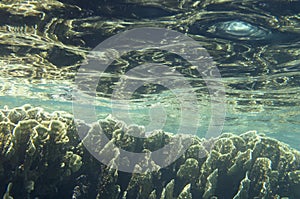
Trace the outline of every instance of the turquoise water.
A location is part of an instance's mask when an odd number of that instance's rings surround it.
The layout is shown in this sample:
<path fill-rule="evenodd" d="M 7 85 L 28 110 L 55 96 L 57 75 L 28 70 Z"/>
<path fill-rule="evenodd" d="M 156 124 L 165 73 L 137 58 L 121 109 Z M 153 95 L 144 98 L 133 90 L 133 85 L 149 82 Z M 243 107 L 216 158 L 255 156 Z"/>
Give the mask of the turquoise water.
<path fill-rule="evenodd" d="M 300 5 L 298 1 L 276 1 L 271 3 L 267 1 L 205 1 L 201 2 L 183 1 L 178 2 L 170 1 L 159 2 L 127 1 L 123 3 L 116 1 L 108 2 L 88 1 L 69 1 L 23 1 L 4 1 L 0 3 L 0 35 L 1 55 L 0 65 L 0 98 L 1 106 L 15 107 L 26 103 L 42 107 L 47 111 L 64 110 L 72 113 L 72 92 L 75 87 L 74 78 L 79 67 L 85 67 L 88 53 L 105 39 L 120 32 L 137 27 L 158 27 L 172 29 L 186 34 L 197 41 L 205 48 L 215 62 L 221 74 L 226 93 L 226 118 L 224 123 L 223 132 L 231 132 L 239 134 L 251 130 L 256 130 L 289 144 L 293 147 L 299 149 L 300 133 L 299 79 L 300 73 L 300 23 L 299 19 Z M 149 112 L 151 106 L 158 105 L 163 107 L 167 116 L 162 128 L 167 131 L 176 133 L 180 119 L 180 103 L 172 93 L 154 85 L 149 85 L 137 91 L 128 102 L 130 105 L 129 114 L 133 122 L 143 126 L 152 121 Z M 159 55 L 151 57 L 137 54 L 123 57 L 113 63 L 107 78 L 102 79 L 97 90 L 97 98 L 92 98 L 97 116 L 103 118 L 111 113 L 112 105 L 110 99 L 113 90 L 117 85 L 116 75 L 125 68 L 131 68 L 148 61 L 155 61 L 179 68 L 183 73 L 186 66 L 180 61 L 171 61 L 171 57 Z M 197 94 L 200 112 L 197 135 L 204 137 L 209 124 L 210 112 L 210 99 L 206 86 L 200 78 L 189 77 L 193 92 Z M 123 106 L 118 111 L 128 111 Z M 191 125 L 195 125 L 191 119 Z M 188 70 L 185 74 L 190 75 Z"/>
<path fill-rule="evenodd" d="M 300 193 L 300 1 L 288 0 L 259 1 L 251 0 L 242 1 L 234 0 L 163 0 L 29 0 L 2 0 L 0 7 L 0 194 L 4 198 L 70 198 L 74 199 L 97 198 L 234 198 L 282 198 L 299 199 Z M 87 123 L 100 119 L 101 128 Z M 86 122 L 75 120 L 68 114 L 54 111 L 65 111 Z M 217 136 L 222 133 L 219 139 L 201 139 L 212 135 Z M 176 135 L 182 133 L 197 134 L 198 137 Z M 132 38 L 129 33 L 133 30 L 139 30 Z M 41 107 L 52 115 L 33 107 Z M 153 130 L 155 135 L 147 137 Z M 153 171 L 142 175 L 142 171 Z M 170 133 L 162 133 L 158 128 Z"/>

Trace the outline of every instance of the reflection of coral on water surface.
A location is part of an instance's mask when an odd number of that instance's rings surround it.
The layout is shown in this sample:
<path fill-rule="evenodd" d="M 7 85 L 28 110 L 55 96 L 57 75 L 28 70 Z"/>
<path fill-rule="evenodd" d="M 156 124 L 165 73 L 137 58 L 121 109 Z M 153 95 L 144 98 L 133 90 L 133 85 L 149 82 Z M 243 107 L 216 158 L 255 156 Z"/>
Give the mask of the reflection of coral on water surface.
<path fill-rule="evenodd" d="M 237 199 L 254 198 L 279 198 L 283 197 L 300 198 L 300 153 L 277 140 L 252 132 L 247 132 L 241 135 L 223 134 L 219 137 L 210 141 L 193 136 L 185 139 L 192 139 L 192 144 L 180 158 L 166 168 L 162 168 L 156 171 L 142 174 L 135 173 L 131 174 L 110 169 L 93 158 L 83 146 L 77 134 L 73 116 L 65 112 L 55 112 L 51 114 L 38 107 L 26 105 L 10 109 L 6 108 L 0 111 L 0 189 L 4 198 L 71 198 L 75 199 L 86 198 L 162 198 L 166 199 L 177 198 L 233 198 Z M 168 143 L 175 135 L 159 131 L 142 142 L 126 133 L 133 128 L 111 118 L 99 121 L 100 125 L 110 139 L 115 141 L 120 148 L 133 151 L 154 151 Z M 82 125 L 86 125 L 87 135 L 92 133 L 93 125 L 84 124 L 81 120 Z M 149 168 L 157 166 L 153 161 L 145 161 L 138 164 L 149 164 Z M 107 147 L 100 144 L 96 149 L 99 153 Z M 110 161 L 118 163 L 118 152 Z M 97 134 L 89 136 L 97 140 Z M 139 165 L 135 165 L 135 169 L 139 169 Z"/>

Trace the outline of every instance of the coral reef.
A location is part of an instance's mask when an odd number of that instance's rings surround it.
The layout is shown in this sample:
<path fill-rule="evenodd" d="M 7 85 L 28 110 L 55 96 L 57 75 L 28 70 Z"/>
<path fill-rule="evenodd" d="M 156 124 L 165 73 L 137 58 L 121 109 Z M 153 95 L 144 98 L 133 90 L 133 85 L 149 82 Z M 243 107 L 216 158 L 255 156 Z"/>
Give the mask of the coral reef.
<path fill-rule="evenodd" d="M 6 108 L 0 112 L 0 147 L 1 151 L 0 166 L 0 171 L 1 187 L 5 186 L 5 184 L 9 184 L 9 190 L 12 195 L 24 198 L 28 197 L 32 194 L 36 196 L 41 196 L 56 192 L 57 186 L 66 181 L 71 174 L 79 170 L 82 164 L 81 158 L 82 150 L 78 147 L 79 142 L 78 137 L 75 133 L 72 116 L 62 112 L 55 112 L 51 114 L 45 112 L 40 108 L 33 107 L 29 105 L 16 108 L 10 110 Z"/>
<path fill-rule="evenodd" d="M 143 128 L 134 125 L 128 126 L 122 122 L 109 117 L 94 124 L 86 124 L 82 121 L 76 121 L 78 128 L 83 129 L 85 138 L 81 142 L 72 115 L 62 112 L 47 113 L 40 108 L 24 105 L 24 106 L 11 109 L 6 108 L 0 111 L 0 186 L 3 198 L 52 198 L 56 197 L 77 199 L 92 198 L 110 198 L 171 199 L 176 198 L 180 199 L 201 198 L 205 199 L 218 198 L 248 199 L 253 198 L 300 198 L 300 153 L 283 143 L 252 131 L 239 135 L 225 133 L 215 139 L 207 140 L 192 136 L 180 136 L 160 131 L 154 132 L 149 138 L 143 138 L 139 136 L 144 135 Z M 149 152 L 154 151 L 171 142 L 176 143 L 177 149 L 169 152 L 163 159 L 167 163 L 172 155 L 183 149 L 183 144 L 190 143 L 189 147 L 177 160 L 166 167 L 160 168 L 159 164 L 149 157 L 135 163 L 120 158 L 120 149 L 135 152 Z M 134 165 L 135 171 L 140 171 L 144 168 L 154 168 L 152 172 L 126 173 L 106 166 L 97 160 L 85 149 L 84 144 L 95 144 L 94 153 L 101 154 L 108 151 L 107 162 L 116 169 L 122 164 Z M 97 132 L 97 128 L 101 128 L 104 134 L 109 138 L 109 142 L 105 144 Z M 110 151 L 113 144 L 119 147 Z"/>
<path fill-rule="evenodd" d="M 250 131 L 238 136 L 233 134 L 226 133 L 213 140 L 202 140 L 196 137 L 190 136 L 192 145 L 188 149 L 179 159 L 169 166 L 153 173 L 126 175 L 121 172 L 117 173 L 113 172 L 109 174 L 111 179 L 117 178 L 111 187 L 119 187 L 117 196 L 121 198 L 201 198 L 205 199 L 214 198 L 278 198 L 282 197 L 299 198 L 300 196 L 297 190 L 300 186 L 299 180 L 300 158 L 300 153 L 277 140 L 258 134 L 254 131 Z M 99 123 L 108 130 L 106 133 L 119 131 L 119 139 L 126 135 L 126 127 L 123 125 L 118 126 L 116 121 L 109 119 Z M 162 146 L 168 143 L 173 135 L 167 134 L 161 132 L 154 135 L 162 138 L 151 138 L 160 141 L 159 145 L 156 140 L 155 145 Z M 110 196 L 98 191 L 98 198 L 105 198 Z M 110 120 L 115 129 L 112 131 L 106 125 Z M 105 189 L 106 181 L 100 181 L 99 186 Z M 152 141 L 145 140 L 143 147 L 148 146 Z M 115 137 L 114 133 L 111 133 L 111 138 Z M 179 144 L 178 148 L 182 148 Z"/>

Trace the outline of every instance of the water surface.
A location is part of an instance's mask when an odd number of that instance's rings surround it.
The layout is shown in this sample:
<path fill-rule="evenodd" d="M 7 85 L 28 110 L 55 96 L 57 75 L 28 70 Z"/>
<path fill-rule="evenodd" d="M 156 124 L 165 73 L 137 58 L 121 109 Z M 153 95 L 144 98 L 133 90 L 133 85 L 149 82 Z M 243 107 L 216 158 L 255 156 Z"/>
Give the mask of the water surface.
<path fill-rule="evenodd" d="M 241 133 L 253 129 L 279 139 L 299 149 L 300 109 L 299 85 L 300 81 L 300 3 L 296 1 L 194 1 L 140 1 L 136 0 L 120 1 L 73 1 L 69 0 L 59 1 L 0 1 L 0 57 L 0 86 L 1 106 L 8 105 L 12 107 L 28 103 L 42 107 L 48 111 L 61 110 L 72 112 L 72 91 L 74 87 L 74 78 L 79 67 L 84 67 L 89 52 L 102 41 L 120 32 L 138 27 L 160 27 L 175 30 L 186 34 L 197 41 L 208 51 L 220 71 L 226 90 L 226 119 L 223 132 Z M 197 95 L 201 112 L 198 135 L 203 136 L 206 132 L 210 116 L 210 99 L 206 85 L 200 77 L 193 76 L 193 71 L 182 61 L 173 61 L 176 56 L 157 52 L 147 53 L 132 53 L 118 59 L 111 65 L 106 77 L 100 80 L 97 90 L 97 97 L 95 101 L 97 116 L 102 117 L 110 113 L 111 105 L 110 98 L 113 90 L 118 84 L 118 75 L 145 62 L 156 61 L 178 69 L 186 75 Z M 130 114 L 136 123 L 146 126 L 149 121 L 149 106 L 158 105 L 164 107 L 168 117 L 163 128 L 168 131 L 177 132 L 180 115 L 180 103 L 169 90 L 154 84 L 146 85 L 135 92 L 130 101 L 131 110 Z"/>

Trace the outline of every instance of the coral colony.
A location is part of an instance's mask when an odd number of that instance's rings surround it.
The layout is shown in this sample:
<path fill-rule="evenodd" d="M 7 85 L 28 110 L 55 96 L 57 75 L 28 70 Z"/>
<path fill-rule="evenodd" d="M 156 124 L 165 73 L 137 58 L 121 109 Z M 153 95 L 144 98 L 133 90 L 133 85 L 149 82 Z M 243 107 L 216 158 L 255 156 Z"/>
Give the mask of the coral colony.
<path fill-rule="evenodd" d="M 207 199 L 226 198 L 242 199 L 253 198 L 300 198 L 300 153 L 281 142 L 257 133 L 253 131 L 238 135 L 226 133 L 215 139 L 207 140 L 192 136 L 183 138 L 163 131 L 158 131 L 152 136 L 143 140 L 128 135 L 128 131 L 139 129 L 128 125 L 109 117 L 98 122 L 108 137 L 125 150 L 138 152 L 156 150 L 171 141 L 171 138 L 190 139 L 192 143 L 182 156 L 166 168 L 161 168 L 152 161 L 144 161 L 139 164 L 149 164 L 149 167 L 157 167 L 157 171 L 142 173 L 128 173 L 109 168 L 94 158 L 85 148 L 82 142 L 92 142 L 97 139 L 92 126 L 81 121 L 81 126 L 85 125 L 87 134 L 89 138 L 83 141 L 79 139 L 73 116 L 65 112 L 55 112 L 51 114 L 38 107 L 24 106 L 11 109 L 6 108 L 0 111 L 0 183 L 3 199 L 22 198 L 53 198 L 58 197 L 78 199 L 87 198 L 110 198 L 171 199 L 176 198 L 180 199 L 199 198 Z M 94 149 L 101 154 L 106 147 L 100 144 Z M 117 162 L 119 153 L 115 152 L 111 158 L 111 162 Z M 139 169 L 139 165 L 136 165 L 135 169 Z"/>

